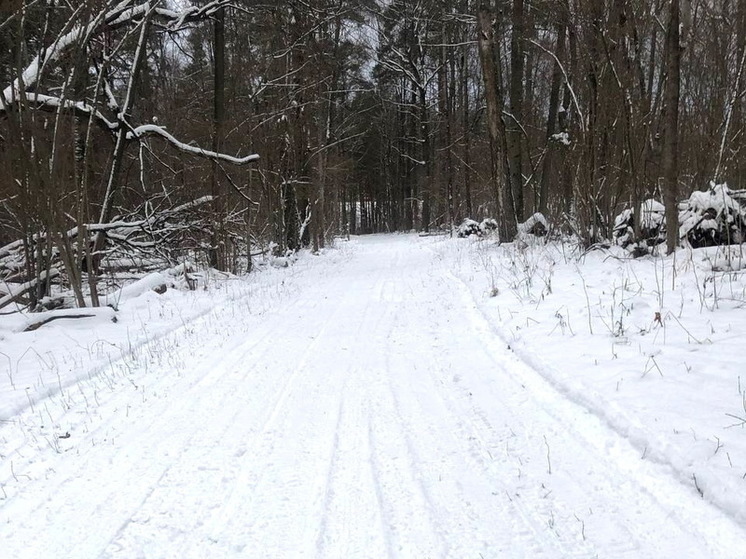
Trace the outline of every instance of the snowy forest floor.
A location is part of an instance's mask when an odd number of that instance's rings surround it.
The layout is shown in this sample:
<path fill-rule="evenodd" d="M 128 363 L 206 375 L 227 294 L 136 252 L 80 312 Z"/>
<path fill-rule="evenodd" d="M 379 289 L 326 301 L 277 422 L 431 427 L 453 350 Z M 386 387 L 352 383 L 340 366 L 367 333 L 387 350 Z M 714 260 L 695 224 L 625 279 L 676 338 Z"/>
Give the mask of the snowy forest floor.
<path fill-rule="evenodd" d="M 28 316 L 0 315 L 0 539 L 4 558 L 242 557 L 667 558 L 741 557 L 746 549 L 746 385 L 742 346 L 746 325 L 746 275 L 738 270 L 740 254 L 714 249 L 678 252 L 674 257 L 630 260 L 613 250 L 579 254 L 563 244 L 497 245 L 489 240 L 383 235 L 352 239 L 317 257 L 305 254 L 289 268 L 270 268 L 243 279 L 204 274 L 196 291 L 170 289 L 160 296 L 148 288 L 150 279 L 112 295 L 118 309 L 103 308 L 91 318 L 55 320 L 27 333 Z"/>

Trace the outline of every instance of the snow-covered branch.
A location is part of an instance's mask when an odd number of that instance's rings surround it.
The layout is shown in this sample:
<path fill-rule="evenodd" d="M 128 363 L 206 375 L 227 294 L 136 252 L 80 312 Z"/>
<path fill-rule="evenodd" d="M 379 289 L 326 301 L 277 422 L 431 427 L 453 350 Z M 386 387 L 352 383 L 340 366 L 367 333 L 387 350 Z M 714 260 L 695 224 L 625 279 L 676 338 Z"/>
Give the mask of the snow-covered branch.
<path fill-rule="evenodd" d="M 179 11 L 172 10 L 159 6 L 162 2 L 137 2 L 133 0 L 123 0 L 116 2 L 107 2 L 107 9 L 103 10 L 87 24 L 76 24 L 68 31 L 59 36 L 47 47 L 41 50 L 14 81 L 4 88 L 0 100 L 0 110 L 15 102 L 21 95 L 21 91 L 33 87 L 39 82 L 43 68 L 58 60 L 68 48 L 105 32 L 128 25 L 136 26 L 141 24 L 143 18 L 150 10 L 160 26 L 171 32 L 179 31 L 186 23 L 210 17 L 219 8 L 228 5 L 228 0 L 214 0 L 202 6 L 194 6 L 190 5 Z"/>
<path fill-rule="evenodd" d="M 127 139 L 140 139 L 148 135 L 156 135 L 167 141 L 176 148 L 182 151 L 209 158 L 224 161 L 236 165 L 245 165 L 256 161 L 260 158 L 257 154 L 253 154 L 240 158 L 190 145 L 180 141 L 160 126 L 151 124 L 139 126 L 127 133 Z"/>
<path fill-rule="evenodd" d="M 43 94 L 26 92 L 22 94 L 23 102 L 26 106 L 33 106 L 38 109 L 46 111 L 55 112 L 60 108 L 72 111 L 78 116 L 83 116 L 87 117 L 92 115 L 95 121 L 103 127 L 111 131 L 115 131 L 118 128 L 119 124 L 111 120 L 93 106 L 85 101 L 77 101 L 70 99 L 64 99 L 57 97 Z M 19 99 L 15 99 L 15 103 L 19 103 Z M 10 105 L 9 102 L 6 107 Z"/>

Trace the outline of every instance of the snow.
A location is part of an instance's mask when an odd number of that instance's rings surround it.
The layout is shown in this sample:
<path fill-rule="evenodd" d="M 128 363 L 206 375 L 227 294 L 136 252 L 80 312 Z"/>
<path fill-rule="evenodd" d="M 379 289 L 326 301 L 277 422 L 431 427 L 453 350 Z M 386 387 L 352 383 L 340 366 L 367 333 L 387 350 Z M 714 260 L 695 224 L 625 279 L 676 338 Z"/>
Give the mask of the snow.
<path fill-rule="evenodd" d="M 739 335 L 746 327 L 742 311 L 746 303 L 746 272 L 720 272 L 716 270 L 740 268 L 743 261 L 739 247 L 680 250 L 674 257 L 631 260 L 619 249 L 589 252 L 579 263 L 561 245 L 535 245 L 523 251 L 476 246 L 477 256 L 460 268 L 460 278 L 480 278 L 467 282 L 476 299 L 482 298 L 486 315 L 491 318 L 499 335 L 528 363 L 564 395 L 582 405 L 631 442 L 645 458 L 666 465 L 680 482 L 704 490 L 706 498 L 743 523 L 746 519 L 746 495 L 743 490 L 746 471 L 746 447 L 739 417 L 746 417 L 746 389 Z M 516 263 L 511 269 L 500 265 L 507 260 Z"/>
<path fill-rule="evenodd" d="M 122 290 L 117 306 L 90 318 L 54 320 L 29 333 L 20 331 L 21 315 L 0 315 L 0 540 L 6 557 L 456 557 L 530 558 L 593 557 L 677 558 L 738 557 L 746 547 L 746 450 L 740 338 L 745 327 L 746 277 L 739 272 L 713 272 L 741 257 L 737 249 L 681 250 L 672 257 L 629 260 L 622 248 L 583 254 L 567 245 L 523 241 L 524 248 L 483 239 L 386 235 L 357 238 L 317 257 L 302 253 L 282 268 L 268 266 L 245 278 L 201 272 L 194 291 L 184 289 L 172 274 L 153 274 Z M 164 281 L 171 286 L 160 296 L 150 289 Z"/>

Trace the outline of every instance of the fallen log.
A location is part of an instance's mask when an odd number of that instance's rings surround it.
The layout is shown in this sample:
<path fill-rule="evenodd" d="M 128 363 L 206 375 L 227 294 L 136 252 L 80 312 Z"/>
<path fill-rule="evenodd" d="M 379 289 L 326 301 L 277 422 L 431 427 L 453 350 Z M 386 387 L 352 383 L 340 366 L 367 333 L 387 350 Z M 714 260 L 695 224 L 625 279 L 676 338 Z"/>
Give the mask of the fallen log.
<path fill-rule="evenodd" d="M 0 298 L 0 309 L 1 309 L 17 301 L 33 289 L 37 287 L 40 283 L 57 277 L 60 273 L 58 269 L 54 268 L 47 275 L 46 271 L 41 273 L 38 277 L 16 286 L 9 284 L 5 285 L 9 293 Z"/>

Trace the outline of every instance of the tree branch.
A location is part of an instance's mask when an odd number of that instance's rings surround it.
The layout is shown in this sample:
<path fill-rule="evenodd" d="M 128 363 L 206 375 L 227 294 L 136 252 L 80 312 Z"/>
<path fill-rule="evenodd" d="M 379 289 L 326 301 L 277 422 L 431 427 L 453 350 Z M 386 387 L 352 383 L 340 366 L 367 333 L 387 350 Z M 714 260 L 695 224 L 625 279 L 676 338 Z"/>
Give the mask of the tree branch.
<path fill-rule="evenodd" d="M 245 165 L 256 161 L 260 158 L 257 154 L 253 154 L 243 157 L 236 157 L 190 145 L 182 142 L 177 139 L 160 126 L 150 124 L 140 126 L 127 133 L 127 139 L 140 139 L 148 135 L 155 135 L 165 140 L 178 149 L 185 152 L 217 160 L 224 161 L 237 165 Z"/>

